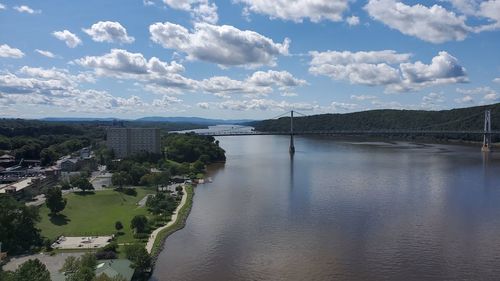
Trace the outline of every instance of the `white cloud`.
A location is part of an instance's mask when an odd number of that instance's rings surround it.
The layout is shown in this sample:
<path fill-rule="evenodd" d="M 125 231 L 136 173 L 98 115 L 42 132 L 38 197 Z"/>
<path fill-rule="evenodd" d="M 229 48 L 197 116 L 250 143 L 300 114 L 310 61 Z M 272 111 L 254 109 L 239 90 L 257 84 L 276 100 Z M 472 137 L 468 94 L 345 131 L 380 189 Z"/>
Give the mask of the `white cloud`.
<path fill-rule="evenodd" d="M 431 64 L 425 64 L 419 61 L 412 63 L 406 63 L 400 64 L 403 80 L 403 87 L 407 87 L 409 89 L 418 89 L 418 88 L 442 84 L 463 83 L 468 82 L 468 80 L 465 68 L 461 66 L 456 58 L 441 50 L 438 55 L 433 58 Z"/>
<path fill-rule="evenodd" d="M 457 88 L 456 90 L 457 92 L 465 95 L 466 96 L 471 96 L 469 97 L 476 96 L 482 96 L 482 99 L 489 102 L 496 101 L 499 99 L 499 94 L 494 90 L 489 87 L 478 87 L 471 89 L 467 89 Z"/>
<path fill-rule="evenodd" d="M 146 6 L 151 6 L 155 5 L 155 2 L 151 0 L 143 0 L 143 5 Z"/>
<path fill-rule="evenodd" d="M 231 26 L 226 25 L 220 26 L 203 23 L 197 23 L 192 32 L 180 25 L 167 22 L 152 24 L 149 28 L 151 35 L 151 40 L 161 45 L 165 48 L 174 49 L 186 53 L 189 60 L 201 60 L 215 63 L 224 66 L 246 66 L 275 65 L 275 60 L 278 55 L 288 55 L 288 50 L 290 41 L 287 37 L 282 44 L 276 43 L 271 39 L 264 36 L 256 32 L 247 30 L 243 31 Z"/>
<path fill-rule="evenodd" d="M 128 36 L 127 31 L 119 22 L 105 21 L 99 21 L 91 26 L 91 28 L 82 30 L 90 36 L 91 36 L 93 40 L 97 42 L 122 43 L 131 43 L 135 41 L 135 37 Z"/>
<path fill-rule="evenodd" d="M 354 53 L 349 51 L 339 52 L 335 51 L 319 52 L 314 51 L 310 53 L 312 57 L 309 70 L 312 74 L 328 76 L 335 80 L 347 80 L 354 84 L 359 84 L 372 86 L 379 85 L 385 85 L 397 83 L 400 79 L 399 74 L 397 69 L 388 64 L 392 64 L 407 61 L 411 55 L 407 54 L 399 54 L 391 50 L 385 50 L 383 51 L 359 52 Z"/>
<path fill-rule="evenodd" d="M 408 62 L 410 58 L 410 54 L 399 54 L 394 51 L 388 50 L 383 51 L 363 52 L 354 53 L 349 51 L 339 52 L 334 51 L 320 52 L 310 52 L 312 57 L 309 70 L 312 74 L 327 76 L 335 80 L 346 80 L 353 84 L 358 84 L 372 86 L 385 86 L 387 91 L 392 92 L 404 92 L 442 84 L 459 83 L 464 83 L 468 81 L 464 67 L 460 66 L 457 59 L 446 52 L 441 52 L 433 58 L 431 64 L 425 64 L 419 61 L 414 63 Z"/>
<path fill-rule="evenodd" d="M 478 15 L 489 19 L 493 22 L 492 23 L 482 26 L 478 27 L 475 31 L 477 32 L 486 31 L 496 30 L 500 29 L 500 0 L 491 0 L 489 1 L 482 1 L 479 7 Z"/>
<path fill-rule="evenodd" d="M 244 94 L 248 97 L 260 96 L 261 95 L 266 95 L 273 92 L 276 87 L 281 91 L 288 93 L 290 89 L 308 84 L 305 80 L 297 79 L 293 75 L 286 71 L 276 71 L 270 70 L 266 72 L 258 71 L 254 73 L 246 79 L 242 81 L 229 78 L 230 77 L 220 76 L 212 77 L 201 81 L 201 88 L 205 91 L 222 98 L 228 98 L 232 94 Z"/>
<path fill-rule="evenodd" d="M 498 78 L 493 79 L 493 82 L 498 83 L 500 83 L 500 77 Z"/>
<path fill-rule="evenodd" d="M 359 109 L 359 105 L 350 103 L 336 102 L 332 102 L 330 105 L 331 110 L 335 112 L 342 111 L 344 112 L 351 111 L 358 109 Z"/>
<path fill-rule="evenodd" d="M 443 94 L 433 92 L 423 96 L 422 101 L 426 104 L 430 104 L 443 103 L 445 100 Z"/>
<path fill-rule="evenodd" d="M 20 58 L 24 57 L 25 54 L 19 49 L 8 46 L 10 45 L 4 44 L 2 45 L 0 45 L 0 57 L 7 58 Z"/>
<path fill-rule="evenodd" d="M 122 79 L 131 79 L 140 81 L 146 84 L 145 89 L 157 93 L 164 94 L 166 90 L 169 94 L 183 90 L 191 90 L 197 87 L 197 81 L 184 77 L 180 73 L 184 71 L 184 67 L 180 64 L 174 61 L 170 63 L 164 62 L 155 57 L 153 57 L 148 60 L 140 53 L 133 53 L 120 49 L 112 49 L 111 52 L 102 56 L 89 56 L 73 61 L 79 65 L 94 69 L 96 74 L 100 76 L 107 76 L 116 77 Z"/>
<path fill-rule="evenodd" d="M 5 10 L 6 8 L 6 6 L 4 4 L 0 3 L 0 10 Z"/>
<path fill-rule="evenodd" d="M 269 111 L 267 110 L 278 111 L 294 110 L 307 111 L 317 110 L 321 107 L 314 103 L 290 103 L 286 101 L 278 101 L 267 99 L 249 99 L 247 100 L 228 100 L 221 102 L 208 102 L 198 103 L 199 108 L 200 107 L 210 108 L 215 107 L 224 110 L 245 111 L 252 110 Z"/>
<path fill-rule="evenodd" d="M 199 102 L 201 103 L 197 103 L 197 106 L 200 108 L 204 109 L 208 109 L 210 108 L 210 104 L 207 102 Z"/>
<path fill-rule="evenodd" d="M 469 103 L 474 103 L 474 99 L 469 95 L 468 95 L 464 96 L 465 97 L 455 99 L 455 102 L 458 103 L 462 104 L 466 103 L 471 104 Z"/>
<path fill-rule="evenodd" d="M 443 0 L 443 1 L 451 3 L 455 9 L 456 9 L 460 12 L 466 15 L 475 15 L 478 8 L 478 4 L 479 4 L 477 0 Z"/>
<path fill-rule="evenodd" d="M 360 24 L 360 22 L 359 17 L 355 16 L 351 16 L 347 18 L 346 17 L 346 22 L 351 26 L 355 26 Z"/>
<path fill-rule="evenodd" d="M 373 100 L 377 98 L 376 96 L 370 95 L 351 95 L 350 98 L 354 100 L 358 101 Z"/>
<path fill-rule="evenodd" d="M 36 14 L 38 14 L 42 12 L 39 10 L 34 10 L 28 6 L 26 5 L 23 5 L 19 6 L 14 6 L 13 9 L 21 13 Z"/>
<path fill-rule="evenodd" d="M 343 13 L 349 8 L 349 0 L 276 0 L 272 1 L 264 0 L 236 0 L 236 2 L 245 4 L 244 14 L 249 14 L 250 11 L 256 13 L 267 15 L 272 19 L 290 20 L 296 22 L 301 22 L 305 19 L 309 19 L 313 22 L 319 22 L 323 20 L 337 21 L 341 21 L 343 17 Z"/>
<path fill-rule="evenodd" d="M 186 11 L 191 13 L 191 15 L 196 22 L 205 22 L 213 24 L 217 23 L 218 20 L 217 7 L 215 3 L 211 3 L 207 0 L 162 0 L 166 5 L 174 9 Z"/>
<path fill-rule="evenodd" d="M 459 41 L 464 40 L 472 29 L 465 24 L 466 17 L 457 15 L 453 12 L 447 10 L 441 6 L 435 5 L 428 7 L 418 4 L 411 6 L 405 4 L 394 0 L 370 0 L 364 8 L 373 19 L 380 21 L 392 28 L 398 30 L 404 34 L 414 36 L 425 41 L 433 43 L 442 43 L 448 41 Z"/>
<path fill-rule="evenodd" d="M 47 57 L 51 58 L 55 58 L 56 56 L 56 55 L 49 51 L 37 49 L 35 49 L 35 53 L 36 52 L 41 55 Z"/>
<path fill-rule="evenodd" d="M 70 74 L 68 70 L 52 68 L 53 69 L 36 68 L 25 66 L 18 71 L 18 74 L 6 73 L 0 74 L 0 102 L 7 105 L 19 104 L 20 105 L 46 105 L 68 112 L 91 113 L 101 113 L 108 112 L 112 113 L 127 112 L 150 112 L 179 111 L 175 108 L 180 108 L 184 105 L 177 105 L 183 101 L 174 97 L 164 96 L 160 99 L 155 99 L 150 103 L 143 101 L 139 96 L 121 97 L 116 97 L 105 91 L 100 91 L 92 89 L 80 89 L 80 83 L 87 82 L 93 78 L 86 73 L 81 73 L 77 75 Z"/>
<path fill-rule="evenodd" d="M 64 41 L 67 46 L 71 48 L 74 48 L 82 44 L 82 42 L 80 38 L 74 34 L 67 30 L 62 30 L 64 31 L 56 31 L 52 33 L 53 36 L 59 40 Z"/>
<path fill-rule="evenodd" d="M 155 73 L 159 74 L 178 73 L 184 71 L 184 67 L 176 62 L 168 63 L 162 61 L 155 57 L 153 57 L 148 60 L 140 53 L 132 53 L 122 49 L 112 49 L 109 53 L 102 56 L 88 56 L 74 61 L 78 64 L 86 67 L 93 68 L 101 75 L 108 74 L 134 74 L 148 74 Z"/>

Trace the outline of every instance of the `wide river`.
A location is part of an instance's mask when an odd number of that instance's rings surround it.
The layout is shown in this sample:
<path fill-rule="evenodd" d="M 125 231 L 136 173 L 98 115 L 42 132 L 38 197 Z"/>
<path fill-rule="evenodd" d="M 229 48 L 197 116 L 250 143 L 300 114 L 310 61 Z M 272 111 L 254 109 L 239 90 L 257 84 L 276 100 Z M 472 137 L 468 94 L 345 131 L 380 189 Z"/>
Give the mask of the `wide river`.
<path fill-rule="evenodd" d="M 292 159 L 288 152 L 289 137 L 284 136 L 239 136 L 218 138 L 227 155 L 227 161 L 224 165 L 212 166 L 209 173 L 214 182 L 197 186 L 193 207 L 185 228 L 169 237 L 155 267 L 152 280 L 224 281 L 237 280 L 491 280 L 500 280 L 500 153 L 484 157 L 478 146 L 438 145 L 422 145 L 407 143 L 366 143 L 334 140 L 326 138 L 296 137 L 296 155 Z"/>

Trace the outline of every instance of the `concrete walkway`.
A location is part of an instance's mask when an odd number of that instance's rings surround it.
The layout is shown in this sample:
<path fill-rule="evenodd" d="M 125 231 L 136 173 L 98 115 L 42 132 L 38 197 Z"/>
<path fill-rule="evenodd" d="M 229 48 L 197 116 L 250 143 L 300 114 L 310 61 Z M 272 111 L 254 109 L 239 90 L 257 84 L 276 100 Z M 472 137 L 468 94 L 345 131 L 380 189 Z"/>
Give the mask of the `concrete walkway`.
<path fill-rule="evenodd" d="M 177 221 L 178 215 L 179 210 L 184 206 L 187 200 L 187 194 L 185 186 L 182 186 L 183 190 L 183 195 L 180 204 L 179 204 L 174 212 L 171 217 L 171 221 L 169 222 L 165 225 L 153 231 L 150 236 L 147 243 L 146 247 L 147 253 L 151 253 L 154 243 L 158 234 L 158 233 L 174 224 Z"/>

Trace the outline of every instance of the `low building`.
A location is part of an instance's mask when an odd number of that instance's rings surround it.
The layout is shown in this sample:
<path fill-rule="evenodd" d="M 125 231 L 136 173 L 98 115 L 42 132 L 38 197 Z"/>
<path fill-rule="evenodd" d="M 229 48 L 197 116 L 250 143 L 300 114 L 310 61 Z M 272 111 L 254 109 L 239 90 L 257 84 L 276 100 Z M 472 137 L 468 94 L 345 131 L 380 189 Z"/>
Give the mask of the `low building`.
<path fill-rule="evenodd" d="M 70 172 L 78 170 L 79 164 L 79 159 L 75 158 L 67 158 L 60 161 L 59 164 L 61 171 L 66 172 Z"/>
<path fill-rule="evenodd" d="M 95 270 L 96 277 L 106 274 L 108 277 L 113 278 L 117 276 L 121 276 L 124 280 L 131 281 L 135 271 L 131 266 L 132 264 L 128 259 L 117 259 L 113 260 L 97 260 L 97 266 Z M 65 273 L 55 272 L 51 272 L 51 277 L 53 281 L 63 281 L 67 279 Z"/>
<path fill-rule="evenodd" d="M 43 179 L 38 177 L 30 177 L 13 183 L 0 185 L 0 194 L 10 194 L 19 199 L 24 198 L 31 198 L 34 196 L 42 193 Z"/>
<path fill-rule="evenodd" d="M 9 167 L 15 164 L 15 158 L 16 157 L 6 154 L 0 156 L 0 167 Z"/>

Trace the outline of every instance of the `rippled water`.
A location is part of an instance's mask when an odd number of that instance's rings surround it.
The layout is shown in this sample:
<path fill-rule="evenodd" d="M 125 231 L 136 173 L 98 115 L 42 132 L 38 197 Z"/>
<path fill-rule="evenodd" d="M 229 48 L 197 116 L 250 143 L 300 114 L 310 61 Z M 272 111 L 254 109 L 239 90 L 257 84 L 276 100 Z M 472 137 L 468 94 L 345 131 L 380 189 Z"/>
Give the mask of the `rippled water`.
<path fill-rule="evenodd" d="M 227 151 L 227 164 L 211 168 L 212 183 L 198 186 L 192 211 L 185 228 L 167 239 L 165 249 L 160 256 L 151 280 L 428 280 L 500 280 L 500 155 L 492 154 L 486 160 L 478 147 L 435 145 L 426 146 L 403 143 L 390 144 L 335 141 L 325 138 L 296 138 L 296 155 L 291 159 L 288 153 L 288 138 L 284 136 L 219 137 L 221 145 Z"/>

